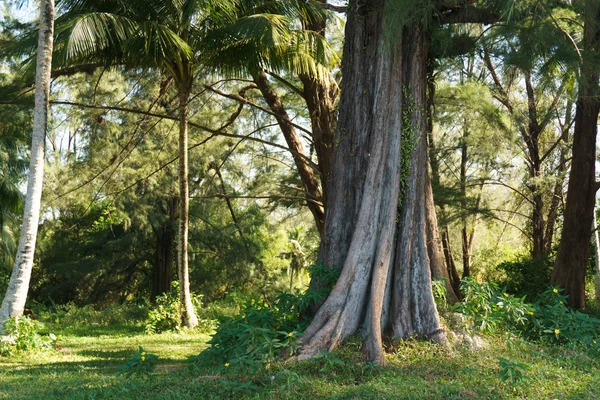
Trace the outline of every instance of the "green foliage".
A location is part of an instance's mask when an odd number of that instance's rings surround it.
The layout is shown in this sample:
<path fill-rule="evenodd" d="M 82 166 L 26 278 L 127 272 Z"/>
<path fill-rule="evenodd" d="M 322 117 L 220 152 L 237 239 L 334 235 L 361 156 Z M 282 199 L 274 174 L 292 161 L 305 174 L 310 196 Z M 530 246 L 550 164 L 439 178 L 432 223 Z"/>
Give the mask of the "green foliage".
<path fill-rule="evenodd" d="M 532 306 L 524 302 L 524 298 L 518 298 L 511 295 L 494 283 L 486 283 L 480 284 L 469 278 L 461 281 L 461 291 L 463 294 L 464 301 L 456 304 L 453 308 L 460 313 L 470 318 L 475 329 L 484 332 L 492 333 L 502 329 L 522 329 L 528 321 L 527 317 L 533 310 Z"/>
<path fill-rule="evenodd" d="M 573 310 L 567 307 L 567 298 L 561 292 L 560 288 L 551 288 L 542 293 L 538 302 L 533 305 L 534 311 L 530 317 L 531 324 L 526 332 L 527 337 L 533 340 L 539 340 L 555 344 L 562 344 L 572 346 L 581 346 L 592 350 L 597 353 L 600 352 L 600 319 L 589 315 L 579 311 Z"/>
<path fill-rule="evenodd" d="M 340 367 L 344 367 L 344 362 L 333 352 L 321 351 L 312 359 L 313 361 L 321 364 L 321 369 L 320 367 L 319 372 L 324 373 L 328 373 L 332 370 Z"/>
<path fill-rule="evenodd" d="M 506 290 L 518 296 L 527 296 L 528 299 L 536 299 L 550 284 L 550 279 L 553 260 L 548 257 L 540 260 L 533 260 L 528 256 L 521 256 L 513 261 L 505 261 L 498 265 L 497 269 L 505 272 L 506 276 L 504 280 L 499 281 L 499 285 L 506 287 Z"/>
<path fill-rule="evenodd" d="M 154 371 L 159 358 L 156 355 L 148 353 L 139 345 L 138 352 L 128 359 L 121 369 L 117 376 L 121 376 L 127 379 L 134 377 L 140 377 L 143 379 L 149 378 Z"/>
<path fill-rule="evenodd" d="M 137 304 L 110 304 L 102 308 L 98 309 L 90 305 L 82 306 L 78 306 L 73 303 L 69 303 L 62 305 L 54 305 L 45 310 L 42 307 L 42 315 L 44 319 L 56 326 L 75 326 L 79 327 L 88 326 L 107 326 L 119 324 L 125 324 L 134 325 L 145 318 L 148 312 L 148 307 L 145 303 Z"/>
<path fill-rule="evenodd" d="M 448 307 L 446 288 L 444 283 L 446 279 L 432 279 L 432 289 L 434 298 L 436 305 L 437 310 L 441 312 L 442 311 L 447 311 Z"/>
<path fill-rule="evenodd" d="M 505 357 L 497 357 L 499 364 L 502 369 L 498 375 L 498 378 L 503 381 L 508 382 L 511 384 L 515 384 L 521 381 L 526 377 L 524 373 L 529 369 L 528 365 L 504 358 Z"/>
<path fill-rule="evenodd" d="M 298 297 L 288 294 L 281 294 L 271 304 L 263 300 L 250 300 L 239 315 L 220 324 L 215 334 L 209 343 L 210 347 L 192 360 L 196 362 L 202 362 L 209 360 L 219 365 L 219 371 L 228 375 L 233 375 L 242 380 L 249 377 L 264 376 L 270 367 L 279 360 L 281 356 L 292 356 L 298 347 L 297 339 L 300 333 Z"/>
<path fill-rule="evenodd" d="M 180 315 L 179 282 L 173 281 L 171 285 L 171 290 L 161 295 L 156 297 L 156 304 L 153 308 L 149 310 L 145 329 L 147 333 L 157 333 L 169 331 L 179 330 L 181 320 Z"/>
<path fill-rule="evenodd" d="M 4 334 L 11 339 L 5 342 L 0 342 L 0 355 L 6 356 L 16 352 L 24 352 L 47 349 L 59 339 L 53 334 L 49 337 L 40 335 L 40 331 L 45 328 L 43 324 L 26 316 L 16 318 L 16 317 L 7 319 L 4 324 Z"/>

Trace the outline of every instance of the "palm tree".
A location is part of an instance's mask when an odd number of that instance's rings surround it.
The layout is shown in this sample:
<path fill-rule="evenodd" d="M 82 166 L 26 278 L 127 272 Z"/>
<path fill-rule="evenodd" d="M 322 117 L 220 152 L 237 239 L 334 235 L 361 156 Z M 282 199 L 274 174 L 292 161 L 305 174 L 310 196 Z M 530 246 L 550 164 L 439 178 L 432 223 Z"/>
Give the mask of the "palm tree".
<path fill-rule="evenodd" d="M 32 137 L 32 142 L 27 191 L 24 208 L 24 215 L 19 243 L 9 284 L 0 309 L 0 334 L 3 330 L 3 324 L 8 318 L 22 315 L 27 295 L 33 263 L 33 258 L 39 220 L 44 169 L 44 149 L 49 99 L 53 43 L 54 21 L 54 0 L 40 0 L 39 38 L 37 50 L 34 119 Z"/>
<path fill-rule="evenodd" d="M 309 53 L 321 54 L 323 45 L 310 34 L 299 35 L 293 28 L 293 18 L 300 12 L 306 12 L 308 6 L 298 7 L 303 1 L 289 0 L 273 2 L 242 0 L 136 0 L 128 1 L 62 0 L 58 3 L 63 14 L 56 20 L 56 65 L 63 67 L 82 65 L 124 66 L 125 68 L 152 67 L 167 73 L 177 86 L 179 101 L 179 203 L 178 270 L 180 282 L 180 299 L 182 307 L 182 323 L 190 328 L 198 324 L 190 298 L 188 264 L 188 212 L 189 208 L 188 169 L 188 106 L 196 72 L 199 66 L 216 66 L 221 73 L 239 75 L 251 69 L 256 73 L 267 66 L 274 70 L 293 69 L 306 73 L 319 74 L 319 65 Z"/>

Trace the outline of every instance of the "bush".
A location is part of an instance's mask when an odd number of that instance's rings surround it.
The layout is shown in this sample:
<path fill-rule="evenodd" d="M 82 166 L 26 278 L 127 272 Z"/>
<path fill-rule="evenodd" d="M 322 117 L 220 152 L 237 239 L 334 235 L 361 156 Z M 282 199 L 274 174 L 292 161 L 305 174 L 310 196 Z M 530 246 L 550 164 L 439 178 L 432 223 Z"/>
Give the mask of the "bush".
<path fill-rule="evenodd" d="M 498 269 L 505 272 L 506 276 L 505 280 L 499 281 L 499 285 L 505 287 L 507 291 L 517 296 L 527 296 L 528 299 L 537 299 L 540 293 L 544 292 L 550 284 L 551 273 L 553 262 L 549 257 L 539 260 L 533 260 L 525 256 L 521 256 L 514 261 L 507 261 L 498 265 Z"/>
<path fill-rule="evenodd" d="M 1 342 L 0 347 L 0 355 L 7 356 L 17 351 L 22 352 L 37 350 L 48 349 L 52 347 L 52 344 L 56 342 L 57 338 L 55 335 L 43 336 L 39 333 L 45 326 L 38 321 L 30 319 L 29 317 L 22 317 L 16 318 L 12 317 L 5 321 L 4 326 L 4 333 L 10 340 Z"/>
<path fill-rule="evenodd" d="M 458 303 L 454 306 L 454 310 L 468 317 L 476 329 L 483 332 L 493 333 L 500 329 L 515 329 L 519 330 L 524 328 L 528 321 L 527 316 L 533 314 L 533 307 L 524 301 L 525 297 L 519 298 L 511 295 L 494 283 L 486 283 L 480 284 L 469 278 L 461 281 L 461 291 L 464 298 L 463 302 Z"/>
<path fill-rule="evenodd" d="M 47 311 L 42 311 L 41 315 L 43 319 L 58 325 L 80 327 L 98 325 L 102 326 L 132 324 L 136 324 L 144 320 L 148 312 L 148 307 L 144 304 L 138 304 L 134 305 L 128 304 L 114 304 L 98 309 L 88 305 L 81 307 L 73 303 L 68 303 L 63 305 L 57 305 L 53 306 Z"/>
<path fill-rule="evenodd" d="M 178 330 L 180 325 L 180 313 L 179 290 L 179 284 L 177 281 L 173 281 L 171 285 L 171 290 L 157 297 L 155 307 L 148 312 L 148 315 L 145 328 L 147 333 L 159 333 L 169 331 Z"/>
<path fill-rule="evenodd" d="M 573 310 L 567 307 L 567 300 L 559 288 L 550 288 L 542 293 L 540 300 L 533 305 L 534 311 L 530 317 L 531 323 L 526 333 L 529 339 L 544 341 L 556 344 L 566 344 L 574 346 L 593 348 L 600 351 L 599 337 L 600 333 L 600 320 L 582 312 Z"/>

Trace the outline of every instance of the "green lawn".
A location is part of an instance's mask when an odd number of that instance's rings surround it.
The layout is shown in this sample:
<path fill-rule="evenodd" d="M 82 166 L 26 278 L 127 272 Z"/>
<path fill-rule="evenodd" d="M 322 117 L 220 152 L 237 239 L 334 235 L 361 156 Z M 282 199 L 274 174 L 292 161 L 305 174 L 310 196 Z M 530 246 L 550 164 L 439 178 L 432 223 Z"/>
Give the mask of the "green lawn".
<path fill-rule="evenodd" d="M 331 364 L 324 368 L 324 360 L 299 363 L 287 363 L 276 367 L 297 372 L 301 379 L 290 391 L 280 387 L 277 380 L 255 392 L 238 385 L 225 384 L 216 377 L 217 372 L 208 366 L 191 373 L 186 360 L 189 356 L 198 354 L 209 338 L 207 334 L 189 332 L 146 335 L 140 326 L 121 326 L 72 327 L 63 333 L 62 349 L 0 358 L 0 399 L 214 399 L 229 398 L 369 399 L 500 399 L 504 398 L 567 399 L 600 399 L 600 377 L 599 358 L 592 358 L 584 353 L 556 347 L 547 347 L 499 337 L 488 337 L 489 347 L 479 351 L 455 350 L 451 352 L 429 343 L 413 341 L 401 343 L 389 357 L 386 368 L 371 368 L 361 361 L 360 340 L 353 340 L 336 354 L 345 365 Z M 149 380 L 117 378 L 116 374 L 123 362 L 137 351 L 138 345 L 161 358 L 156 372 Z M 530 366 L 524 380 L 513 384 L 499 381 L 498 355 Z"/>

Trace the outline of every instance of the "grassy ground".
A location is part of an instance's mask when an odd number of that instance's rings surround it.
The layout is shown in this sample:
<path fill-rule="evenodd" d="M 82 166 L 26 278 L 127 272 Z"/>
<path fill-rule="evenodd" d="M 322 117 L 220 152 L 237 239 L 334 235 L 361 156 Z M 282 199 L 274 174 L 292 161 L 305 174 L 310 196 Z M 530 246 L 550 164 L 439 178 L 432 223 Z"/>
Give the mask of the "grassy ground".
<path fill-rule="evenodd" d="M 354 340 L 344 346 L 336 355 L 342 363 L 324 360 L 280 365 L 274 369 L 285 369 L 298 374 L 300 380 L 286 386 L 277 380 L 254 391 L 242 384 L 223 383 L 216 375 L 216 371 L 205 365 L 191 372 L 187 358 L 205 348 L 209 335 L 192 332 L 146 335 L 141 326 L 122 324 L 121 325 L 72 327 L 63 329 L 62 349 L 0 358 L 0 399 L 222 399 L 226 398 L 372 399 L 493 399 L 516 398 L 541 399 L 600 399 L 600 377 L 599 360 L 583 353 L 556 347 L 548 347 L 500 337 L 488 337 L 489 345 L 485 349 L 476 351 L 460 350 L 448 351 L 433 344 L 414 341 L 402 342 L 388 357 L 388 365 L 384 368 L 374 368 L 361 361 L 360 340 Z M 160 358 L 156 373 L 149 379 L 125 379 L 115 376 L 126 359 L 133 355 L 140 345 Z M 514 383 L 500 382 L 498 356 L 529 365 L 524 381 Z"/>

